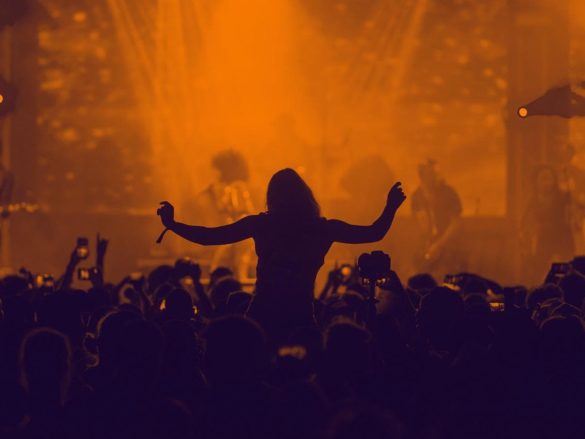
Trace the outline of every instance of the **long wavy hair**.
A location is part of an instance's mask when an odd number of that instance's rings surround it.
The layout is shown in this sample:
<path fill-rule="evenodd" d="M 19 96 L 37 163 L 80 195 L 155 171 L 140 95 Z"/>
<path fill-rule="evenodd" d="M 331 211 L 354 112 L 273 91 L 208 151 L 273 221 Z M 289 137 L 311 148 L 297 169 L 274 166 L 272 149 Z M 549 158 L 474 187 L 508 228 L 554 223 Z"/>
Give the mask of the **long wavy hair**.
<path fill-rule="evenodd" d="M 282 218 L 295 219 L 314 219 L 320 217 L 320 208 L 310 188 L 297 172 L 289 168 L 285 168 L 275 173 L 272 177 L 268 185 L 266 200 L 267 208 L 268 212 Z"/>

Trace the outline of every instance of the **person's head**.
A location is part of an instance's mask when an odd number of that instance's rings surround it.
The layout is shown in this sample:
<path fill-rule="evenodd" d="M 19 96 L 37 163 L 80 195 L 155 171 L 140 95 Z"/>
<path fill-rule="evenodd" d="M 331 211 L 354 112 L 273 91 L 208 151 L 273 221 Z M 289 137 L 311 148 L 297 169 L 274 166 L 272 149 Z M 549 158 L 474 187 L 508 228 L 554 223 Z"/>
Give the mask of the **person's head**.
<path fill-rule="evenodd" d="M 539 308 L 541 304 L 550 299 L 558 298 L 562 298 L 562 291 L 557 285 L 553 284 L 545 284 L 530 291 L 526 298 L 526 306 L 529 310 L 533 311 Z"/>
<path fill-rule="evenodd" d="M 182 288 L 176 288 L 167 295 L 166 300 L 164 313 L 167 318 L 186 321 L 193 317 L 193 303 L 190 294 Z"/>
<path fill-rule="evenodd" d="M 361 373 L 368 371 L 371 359 L 371 335 L 369 331 L 346 319 L 342 319 L 330 325 L 325 334 L 325 357 L 329 367 L 337 368 L 337 373 L 344 375 L 349 378 L 353 375 L 361 375 Z"/>
<path fill-rule="evenodd" d="M 207 377 L 212 385 L 227 386 L 231 384 L 244 383 L 254 381 L 262 370 L 267 359 L 265 337 L 264 333 L 258 324 L 252 320 L 242 316 L 230 316 L 217 319 L 211 322 L 204 332 L 205 348 L 204 360 Z"/>
<path fill-rule="evenodd" d="M 120 342 L 125 325 L 133 321 L 139 320 L 140 316 L 134 313 L 126 311 L 111 311 L 103 316 L 99 321 L 97 325 L 97 330 L 96 339 L 100 365 L 104 365 L 108 367 L 115 367 L 120 363 L 121 353 L 121 347 Z"/>
<path fill-rule="evenodd" d="M 160 265 L 151 271 L 148 275 L 147 282 L 150 293 L 155 291 L 162 285 L 169 282 L 173 279 L 174 267 L 167 265 Z"/>
<path fill-rule="evenodd" d="M 310 188 L 297 172 L 290 168 L 286 168 L 275 173 L 272 177 L 268 185 L 266 201 L 268 212 L 283 217 L 309 219 L 318 218 L 320 215 L 320 208 Z"/>
<path fill-rule="evenodd" d="M 565 302 L 581 309 L 583 308 L 583 302 L 585 298 L 585 276 L 584 276 L 576 272 L 568 274 L 561 279 L 559 285 L 563 293 L 563 298 Z"/>
<path fill-rule="evenodd" d="M 308 326 L 297 328 L 291 332 L 288 338 L 287 343 L 292 346 L 301 346 L 305 349 L 307 365 L 313 371 L 317 369 L 323 359 L 324 343 L 322 331 L 318 327 Z"/>
<path fill-rule="evenodd" d="M 420 274 L 416 274 L 409 278 L 407 283 L 408 288 L 416 292 L 421 291 L 431 290 L 437 286 L 437 282 L 431 274 L 425 273 Z"/>
<path fill-rule="evenodd" d="M 71 349 L 68 339 L 61 333 L 53 329 L 41 327 L 33 330 L 26 335 L 21 344 L 19 358 L 21 383 L 32 401 L 33 406 L 62 405 L 65 399 L 70 380 L 71 364 Z"/>
<path fill-rule="evenodd" d="M 546 365 L 559 368 L 562 373 L 567 373 L 571 367 L 582 367 L 583 353 L 585 346 L 585 333 L 582 320 L 577 316 L 561 317 L 563 316 L 555 316 L 549 318 L 542 323 L 540 345 L 541 355 Z"/>
<path fill-rule="evenodd" d="M 164 308 L 163 304 L 166 300 L 167 296 L 175 289 L 177 288 L 176 284 L 169 282 L 170 283 L 165 283 L 159 286 L 154 292 L 154 303 L 157 308 L 160 309 Z"/>
<path fill-rule="evenodd" d="M 237 314 L 244 315 L 248 308 L 252 298 L 252 295 L 244 291 L 236 291 L 229 294 L 227 300 L 225 309 L 227 314 Z"/>
<path fill-rule="evenodd" d="M 487 294 L 489 287 L 487 280 L 477 275 L 471 274 L 466 274 L 458 284 L 457 284 L 461 290 L 464 295 L 476 293 L 483 294 Z"/>
<path fill-rule="evenodd" d="M 248 165 L 243 155 L 236 151 L 229 149 L 230 150 L 219 151 L 212 159 L 212 167 L 219 172 L 219 181 L 226 183 L 232 183 L 238 181 L 247 181 L 249 177 Z"/>
<path fill-rule="evenodd" d="M 464 301 L 464 308 L 465 316 L 470 319 L 486 320 L 489 316 L 491 312 L 490 306 L 487 299 L 485 294 L 477 293 L 472 293 L 464 296 L 463 303 Z"/>
<path fill-rule="evenodd" d="M 437 287 L 421 299 L 420 307 L 418 311 L 417 318 L 421 333 L 435 347 L 442 349 L 446 349 L 450 347 L 453 340 L 455 329 L 464 316 L 464 303 L 458 293 L 446 287 Z"/>
<path fill-rule="evenodd" d="M 571 262 L 573 269 L 581 274 L 585 275 L 585 256 L 581 255 L 579 256 L 575 256 Z"/>
<path fill-rule="evenodd" d="M 533 309 L 531 314 L 534 322 L 539 328 L 545 320 L 554 315 L 555 309 L 556 309 L 565 304 L 562 300 L 561 296 L 557 297 L 551 298 L 544 301 L 540 303 Z"/>
<path fill-rule="evenodd" d="M 40 325 L 53 328 L 68 336 L 70 341 L 74 347 L 80 344 L 85 333 L 84 325 L 81 314 L 79 300 L 84 299 L 85 293 L 79 290 L 73 290 L 69 291 L 61 292 L 45 297 L 37 308 L 37 319 Z"/>
<path fill-rule="evenodd" d="M 436 168 L 436 163 L 432 160 L 428 160 L 427 162 L 419 165 L 418 167 L 418 171 L 421 187 L 425 190 L 429 191 L 434 189 L 440 181 L 440 178 Z"/>
<path fill-rule="evenodd" d="M 2 320 L 19 325 L 23 325 L 33 324 L 35 317 L 35 310 L 33 305 L 25 295 L 15 295 L 2 298 Z"/>
<path fill-rule="evenodd" d="M 209 293 L 210 300 L 215 310 L 220 314 L 225 313 L 226 311 L 226 307 L 230 294 L 238 291 L 242 291 L 242 287 L 241 283 L 237 280 L 228 276 L 227 278 L 222 279 L 218 282 L 214 286 Z"/>
<path fill-rule="evenodd" d="M 233 272 L 230 268 L 224 266 L 220 266 L 216 268 L 210 273 L 209 285 L 208 289 L 210 289 L 219 281 L 224 278 L 229 277 L 234 277 L 234 273 Z"/>
<path fill-rule="evenodd" d="M 0 280 L 0 297 L 5 298 L 5 297 L 14 296 L 20 293 L 25 291 L 29 288 L 28 281 L 24 277 L 17 275 L 9 275 Z"/>

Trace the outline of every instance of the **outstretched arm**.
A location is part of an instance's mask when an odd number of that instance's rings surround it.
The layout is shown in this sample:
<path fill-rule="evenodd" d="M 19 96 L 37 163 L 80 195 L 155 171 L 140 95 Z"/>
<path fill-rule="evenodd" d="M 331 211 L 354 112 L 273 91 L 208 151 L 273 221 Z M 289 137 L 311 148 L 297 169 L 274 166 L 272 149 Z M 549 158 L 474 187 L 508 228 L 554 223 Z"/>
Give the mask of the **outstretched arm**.
<path fill-rule="evenodd" d="M 235 243 L 252 237 L 253 232 L 257 217 L 256 215 L 247 216 L 231 224 L 217 227 L 208 227 L 189 225 L 174 221 L 174 208 L 169 202 L 163 202 L 157 212 L 164 226 L 183 238 L 192 242 L 203 245 L 219 245 Z"/>
<path fill-rule="evenodd" d="M 396 212 L 406 198 L 401 187 L 401 183 L 396 183 L 389 192 L 386 205 L 379 218 L 370 225 L 364 226 L 356 225 L 352 225 L 340 220 L 330 220 L 327 222 L 328 232 L 332 240 L 336 242 L 355 244 L 376 242 L 382 239 L 386 234 L 391 226 Z"/>

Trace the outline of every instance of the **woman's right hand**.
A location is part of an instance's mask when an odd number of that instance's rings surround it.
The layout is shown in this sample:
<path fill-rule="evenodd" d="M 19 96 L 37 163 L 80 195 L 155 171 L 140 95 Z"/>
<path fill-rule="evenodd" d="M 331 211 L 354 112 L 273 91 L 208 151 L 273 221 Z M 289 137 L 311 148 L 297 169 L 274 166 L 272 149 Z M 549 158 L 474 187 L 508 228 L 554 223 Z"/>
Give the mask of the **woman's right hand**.
<path fill-rule="evenodd" d="M 172 204 L 166 201 L 160 202 L 161 206 L 157 210 L 157 215 L 161 216 L 161 221 L 164 226 L 169 229 L 175 224 L 174 217 L 174 208 Z"/>
<path fill-rule="evenodd" d="M 391 189 L 388 194 L 387 203 L 392 209 L 397 210 L 402 204 L 406 199 L 406 195 L 405 195 L 401 186 L 401 182 L 396 182 Z"/>

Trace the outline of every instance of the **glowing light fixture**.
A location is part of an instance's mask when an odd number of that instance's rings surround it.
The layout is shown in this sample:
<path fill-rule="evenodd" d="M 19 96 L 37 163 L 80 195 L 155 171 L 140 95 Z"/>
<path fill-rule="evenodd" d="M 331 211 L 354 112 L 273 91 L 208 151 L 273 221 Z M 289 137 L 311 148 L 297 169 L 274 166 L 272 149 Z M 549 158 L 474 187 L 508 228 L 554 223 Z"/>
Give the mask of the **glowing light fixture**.
<path fill-rule="evenodd" d="M 0 118 L 12 112 L 15 108 L 16 90 L 13 85 L 8 82 L 1 77 L 0 78 Z"/>

